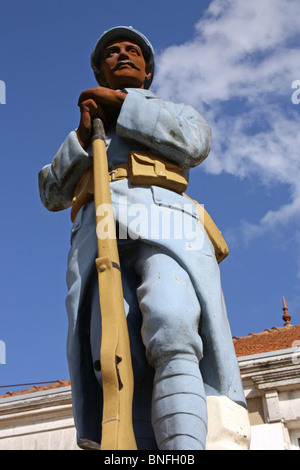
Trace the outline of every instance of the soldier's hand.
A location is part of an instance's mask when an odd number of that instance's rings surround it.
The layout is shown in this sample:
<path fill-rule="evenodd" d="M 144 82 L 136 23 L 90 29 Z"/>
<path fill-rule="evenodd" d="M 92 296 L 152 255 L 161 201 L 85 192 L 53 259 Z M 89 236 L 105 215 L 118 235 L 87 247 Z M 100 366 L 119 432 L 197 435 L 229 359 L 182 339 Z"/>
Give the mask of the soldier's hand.
<path fill-rule="evenodd" d="M 106 129 L 111 125 L 111 123 L 116 121 L 123 103 L 126 97 L 126 93 L 121 92 L 98 86 L 94 88 L 89 89 L 82 92 L 79 98 L 78 103 L 81 113 L 81 118 L 79 127 L 77 131 L 77 135 L 80 143 L 86 149 L 91 142 L 92 134 L 92 122 L 95 117 L 100 117 Z"/>
<path fill-rule="evenodd" d="M 81 114 L 80 121 L 77 131 L 76 131 L 79 142 L 85 150 L 90 144 L 92 139 L 92 127 L 93 119 L 98 116 L 98 107 L 96 103 L 91 99 L 89 99 L 84 101 L 79 104 Z"/>
<path fill-rule="evenodd" d="M 123 103 L 126 97 L 126 93 L 119 91 L 114 90 L 104 87 L 99 86 L 94 88 L 88 89 L 82 92 L 80 96 L 78 101 L 78 105 L 87 100 L 91 99 L 99 106 L 106 110 L 113 109 L 120 111 Z"/>

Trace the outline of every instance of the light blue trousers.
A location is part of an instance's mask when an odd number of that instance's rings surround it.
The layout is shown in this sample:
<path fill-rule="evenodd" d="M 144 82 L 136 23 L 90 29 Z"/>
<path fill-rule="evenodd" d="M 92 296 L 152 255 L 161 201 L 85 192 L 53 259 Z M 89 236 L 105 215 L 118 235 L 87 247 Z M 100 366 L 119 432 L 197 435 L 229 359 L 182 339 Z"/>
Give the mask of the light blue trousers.
<path fill-rule="evenodd" d="M 201 311 L 199 302 L 188 274 L 174 259 L 160 249 L 141 242 L 127 241 L 125 248 L 120 247 L 120 252 L 123 276 L 124 298 L 131 343 L 135 381 L 134 425 L 137 439 L 153 441 L 153 430 L 158 448 L 162 450 L 199 450 L 205 448 L 207 416 L 204 387 L 198 364 L 202 357 L 202 342 L 198 332 Z M 92 293 L 91 324 L 90 332 L 92 357 L 95 365 L 99 363 L 100 337 L 99 333 L 101 329 L 98 290 L 95 284 Z M 145 373 L 151 365 L 154 375 Z M 146 417 L 151 414 L 152 430 Z M 95 366 L 97 378 L 101 382 L 101 375 Z M 145 348 L 141 347 L 140 336 Z M 148 395 L 152 389 L 152 398 Z"/>

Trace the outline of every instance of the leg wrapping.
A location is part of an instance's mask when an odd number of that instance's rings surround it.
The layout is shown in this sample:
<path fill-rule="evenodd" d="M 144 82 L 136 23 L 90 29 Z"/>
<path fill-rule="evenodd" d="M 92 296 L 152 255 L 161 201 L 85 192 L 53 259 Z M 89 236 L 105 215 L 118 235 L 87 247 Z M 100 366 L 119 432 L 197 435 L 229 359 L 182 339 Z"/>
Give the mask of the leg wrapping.
<path fill-rule="evenodd" d="M 201 450 L 205 449 L 206 436 L 207 430 L 207 414 L 204 388 L 197 361 L 184 359 L 173 359 L 169 361 L 163 361 L 160 365 L 156 367 L 153 396 L 152 405 L 152 422 L 158 446 L 160 450 Z"/>

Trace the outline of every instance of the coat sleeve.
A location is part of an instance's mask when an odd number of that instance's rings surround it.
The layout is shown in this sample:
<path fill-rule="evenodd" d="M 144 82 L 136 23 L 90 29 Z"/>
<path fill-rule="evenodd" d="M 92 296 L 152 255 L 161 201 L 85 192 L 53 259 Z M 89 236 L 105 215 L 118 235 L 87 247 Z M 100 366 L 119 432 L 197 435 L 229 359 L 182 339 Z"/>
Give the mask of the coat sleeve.
<path fill-rule="evenodd" d="M 211 144 L 211 130 L 205 119 L 191 106 L 182 104 L 176 104 L 157 98 L 154 94 L 148 95 L 133 89 L 127 89 L 128 93 L 117 122 L 117 134 L 122 137 L 134 140 L 155 152 L 157 152 L 166 158 L 178 164 L 184 168 L 190 168 L 199 165 L 207 156 L 210 150 Z"/>
<path fill-rule="evenodd" d="M 75 187 L 85 170 L 89 168 L 92 164 L 92 159 L 89 154 L 80 145 L 77 138 L 76 132 L 72 131 L 67 137 L 65 141 L 60 147 L 51 164 L 44 166 L 38 174 L 40 197 L 42 202 L 47 209 L 51 211 L 58 211 L 66 209 L 71 206 Z"/>

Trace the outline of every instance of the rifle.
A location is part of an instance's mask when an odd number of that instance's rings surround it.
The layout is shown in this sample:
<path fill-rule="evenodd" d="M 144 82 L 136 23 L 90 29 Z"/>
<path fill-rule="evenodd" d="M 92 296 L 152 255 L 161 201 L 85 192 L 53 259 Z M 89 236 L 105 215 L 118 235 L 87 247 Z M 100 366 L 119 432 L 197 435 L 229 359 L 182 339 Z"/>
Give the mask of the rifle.
<path fill-rule="evenodd" d="M 98 275 L 99 293 L 102 327 L 100 359 L 103 393 L 103 409 L 101 450 L 137 450 L 133 428 L 132 417 L 132 408 L 134 381 L 132 368 L 130 347 L 126 316 L 124 306 L 120 264 L 114 221 L 111 221 L 106 237 L 97 232 L 97 241 L 98 257 L 95 261 Z M 96 221 L 96 229 L 103 220 L 103 209 L 110 208 L 112 213 L 112 203 L 109 182 L 108 166 L 105 141 L 105 134 L 102 122 L 98 117 L 93 122 L 93 162 L 94 184 L 94 197 Z"/>

